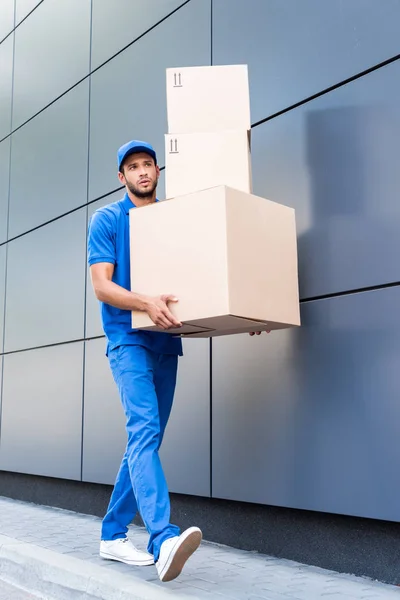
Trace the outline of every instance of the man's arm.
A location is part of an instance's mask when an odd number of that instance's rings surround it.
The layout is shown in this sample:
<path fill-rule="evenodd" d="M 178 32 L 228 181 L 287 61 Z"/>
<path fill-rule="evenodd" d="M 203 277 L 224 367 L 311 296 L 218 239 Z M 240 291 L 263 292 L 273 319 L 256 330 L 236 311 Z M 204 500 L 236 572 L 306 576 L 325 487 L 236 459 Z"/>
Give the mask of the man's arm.
<path fill-rule="evenodd" d="M 168 329 L 174 327 L 180 327 L 181 323 L 175 318 L 168 308 L 167 303 L 171 301 L 178 301 L 173 295 L 163 295 L 159 297 L 151 297 L 135 293 L 125 289 L 112 281 L 114 267 L 113 263 L 103 262 L 92 264 L 90 270 L 92 285 L 97 299 L 103 302 L 123 310 L 138 310 L 146 312 L 154 323 L 162 329 Z"/>

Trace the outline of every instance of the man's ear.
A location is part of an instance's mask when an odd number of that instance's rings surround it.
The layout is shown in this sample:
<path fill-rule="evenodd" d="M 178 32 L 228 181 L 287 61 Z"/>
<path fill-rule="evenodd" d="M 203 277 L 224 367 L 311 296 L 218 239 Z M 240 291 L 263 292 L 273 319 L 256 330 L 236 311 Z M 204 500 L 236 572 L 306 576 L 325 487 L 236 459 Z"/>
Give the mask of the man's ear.
<path fill-rule="evenodd" d="M 126 183 L 124 174 L 120 171 L 118 171 L 118 177 L 120 181 L 124 186 L 125 184 Z"/>

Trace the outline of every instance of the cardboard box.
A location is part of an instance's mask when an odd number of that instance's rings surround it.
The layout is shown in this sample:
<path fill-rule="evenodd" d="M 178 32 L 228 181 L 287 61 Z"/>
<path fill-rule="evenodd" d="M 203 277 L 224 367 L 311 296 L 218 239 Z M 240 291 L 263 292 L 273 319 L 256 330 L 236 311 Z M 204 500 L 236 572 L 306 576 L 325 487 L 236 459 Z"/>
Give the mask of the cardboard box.
<path fill-rule="evenodd" d="M 190 133 L 228 130 L 232 129 L 247 130 L 251 129 L 248 72 L 247 65 L 229 65 L 227 66 L 210 66 L 175 68 L 167 68 L 166 74 L 167 109 L 168 133 Z"/>
<path fill-rule="evenodd" d="M 294 209 L 223 185 L 210 189 L 130 210 L 131 290 L 150 296 L 174 293 L 180 301 L 170 304 L 170 310 L 184 325 L 168 332 L 189 336 L 200 337 L 300 326 L 298 279 L 297 245 Z M 132 328 L 158 330 L 145 312 L 132 311 Z"/>
<path fill-rule="evenodd" d="M 165 182 L 166 198 L 172 198 L 215 186 L 226 185 L 248 193 L 252 193 L 250 141 L 250 132 L 243 130 L 237 130 L 220 132 L 165 135 Z"/>

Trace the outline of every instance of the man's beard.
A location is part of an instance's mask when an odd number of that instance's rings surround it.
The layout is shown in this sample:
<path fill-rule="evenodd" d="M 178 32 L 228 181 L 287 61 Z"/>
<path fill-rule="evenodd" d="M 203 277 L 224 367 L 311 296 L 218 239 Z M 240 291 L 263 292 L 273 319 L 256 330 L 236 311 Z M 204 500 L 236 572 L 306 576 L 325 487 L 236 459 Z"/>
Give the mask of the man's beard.
<path fill-rule="evenodd" d="M 127 182 L 127 185 L 129 190 L 132 194 L 138 198 L 142 199 L 146 199 L 147 198 L 152 197 L 153 193 L 157 186 L 157 181 L 156 179 L 151 187 L 144 191 L 142 191 L 135 186 L 134 184 Z"/>

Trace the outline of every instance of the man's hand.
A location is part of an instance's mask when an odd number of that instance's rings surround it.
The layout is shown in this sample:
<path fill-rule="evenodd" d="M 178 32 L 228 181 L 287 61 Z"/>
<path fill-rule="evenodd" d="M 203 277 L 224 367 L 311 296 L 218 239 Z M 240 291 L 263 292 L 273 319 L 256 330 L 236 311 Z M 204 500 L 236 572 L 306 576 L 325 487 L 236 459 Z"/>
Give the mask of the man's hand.
<path fill-rule="evenodd" d="M 250 332 L 249 334 L 250 336 L 259 335 L 261 334 L 261 331 L 256 331 L 258 332 Z M 267 330 L 266 333 L 270 333 L 271 331 L 272 330 Z"/>
<path fill-rule="evenodd" d="M 145 311 L 149 316 L 155 325 L 163 329 L 167 329 L 180 327 L 182 325 L 174 316 L 170 311 L 168 307 L 168 302 L 176 302 L 179 300 L 173 295 L 167 294 L 152 298 L 148 298 L 146 302 Z"/>
<path fill-rule="evenodd" d="M 177 298 L 172 295 L 164 295 L 157 297 L 151 297 L 142 295 L 128 290 L 120 286 L 112 281 L 114 270 L 114 265 L 110 263 L 97 263 L 92 265 L 90 270 L 93 286 L 96 296 L 99 300 L 117 308 L 130 311 L 137 310 L 146 312 L 154 323 L 162 329 L 169 329 L 173 327 L 180 327 L 181 323 L 175 318 L 169 310 L 167 304 L 169 302 L 177 302 Z"/>

